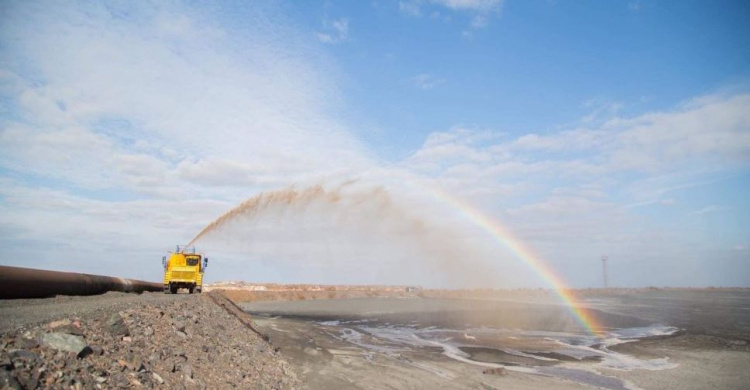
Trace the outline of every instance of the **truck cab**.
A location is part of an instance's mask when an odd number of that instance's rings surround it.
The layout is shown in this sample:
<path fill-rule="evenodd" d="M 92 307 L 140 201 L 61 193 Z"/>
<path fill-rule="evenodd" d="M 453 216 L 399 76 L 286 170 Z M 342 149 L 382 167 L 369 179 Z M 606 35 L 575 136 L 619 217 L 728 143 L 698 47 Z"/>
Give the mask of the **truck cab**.
<path fill-rule="evenodd" d="M 203 275 L 208 264 L 208 259 L 201 254 L 196 252 L 194 247 L 192 248 L 182 247 L 178 245 L 174 252 L 169 252 L 168 256 L 163 257 L 162 261 L 164 268 L 164 292 L 174 294 L 181 288 L 187 288 L 190 294 L 194 292 L 201 293 L 202 289 Z"/>

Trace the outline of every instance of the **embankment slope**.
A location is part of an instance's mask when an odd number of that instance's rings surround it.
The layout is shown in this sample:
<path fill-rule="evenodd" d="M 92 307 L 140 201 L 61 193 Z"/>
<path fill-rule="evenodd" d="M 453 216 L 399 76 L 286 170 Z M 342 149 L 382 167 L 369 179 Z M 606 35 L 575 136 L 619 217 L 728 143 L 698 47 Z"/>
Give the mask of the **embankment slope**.
<path fill-rule="evenodd" d="M 266 388 L 289 389 L 302 387 L 286 361 L 268 342 L 248 328 L 248 321 L 231 313 L 208 295 L 170 295 L 145 293 L 139 296 L 115 293 L 91 297 L 62 297 L 47 299 L 0 302 L 0 388 L 138 388 Z"/>

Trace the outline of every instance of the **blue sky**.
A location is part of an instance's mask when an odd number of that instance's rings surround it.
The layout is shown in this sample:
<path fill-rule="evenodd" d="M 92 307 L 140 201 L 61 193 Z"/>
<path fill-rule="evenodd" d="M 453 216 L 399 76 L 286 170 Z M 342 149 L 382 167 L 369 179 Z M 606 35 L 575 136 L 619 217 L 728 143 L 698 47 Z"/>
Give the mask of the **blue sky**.
<path fill-rule="evenodd" d="M 311 29 L 324 29 L 321 25 L 346 19 L 348 28 L 346 38 L 331 49 L 349 80 L 344 84 L 348 106 L 357 112 L 365 113 L 373 130 L 362 134 L 400 157 L 418 148 L 428 133 L 459 123 L 502 131 L 514 135 L 554 131 L 558 126 L 573 122 L 593 111 L 589 105 L 617 104 L 621 114 L 633 115 L 656 109 L 664 109 L 691 97 L 714 92 L 736 82 L 744 82 L 749 58 L 746 49 L 750 39 L 745 23 L 749 10 L 744 2 L 726 2 L 707 7 L 698 2 L 570 2 L 501 2 L 487 15 L 487 26 L 477 30 L 470 27 L 471 19 L 482 12 L 458 11 L 428 2 L 417 2 L 419 16 L 400 9 L 398 3 L 333 2 L 322 5 L 312 2 L 302 7 L 291 7 L 293 18 Z M 427 76 L 423 88 L 413 88 L 420 75 Z"/>
<path fill-rule="evenodd" d="M 182 3 L 3 2 L 0 14 L 0 236 L 9 253 L 3 264 L 158 279 L 161 254 L 173 244 L 187 241 L 207 223 L 242 200 L 262 191 L 319 184 L 331 188 L 356 179 L 352 200 L 374 188 L 386 188 L 396 208 L 389 211 L 347 204 L 349 209 L 316 206 L 297 215 L 274 214 L 243 222 L 202 244 L 217 260 L 209 279 L 243 279 L 278 282 L 467 284 L 451 279 L 457 268 L 494 271 L 497 280 L 476 282 L 494 287 L 538 287 L 543 282 L 509 251 L 464 220 L 455 206 L 431 203 L 433 188 L 446 192 L 506 225 L 572 287 L 600 286 L 599 256 L 609 255 L 612 284 L 624 286 L 750 285 L 750 102 L 750 32 L 746 25 L 750 12 L 748 2 L 417 0 L 397 1 L 347 1 Z M 433 230 L 404 235 L 404 227 L 418 219 Z M 442 246 L 425 249 L 427 240 L 442 241 Z M 332 220 L 360 221 L 353 225 L 336 225 Z"/>

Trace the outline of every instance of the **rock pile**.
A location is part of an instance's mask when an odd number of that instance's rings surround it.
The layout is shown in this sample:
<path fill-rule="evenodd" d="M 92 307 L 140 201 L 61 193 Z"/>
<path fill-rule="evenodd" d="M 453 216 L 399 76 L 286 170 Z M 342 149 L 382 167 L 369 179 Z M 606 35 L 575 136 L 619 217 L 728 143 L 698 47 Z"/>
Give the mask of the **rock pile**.
<path fill-rule="evenodd" d="M 247 324 L 211 301 L 209 297 L 204 294 L 186 299 L 137 306 L 115 313 L 100 313 L 86 317 L 71 316 L 40 326 L 20 330 L 0 336 L 0 388 L 25 389 L 48 388 L 83 389 L 128 388 L 237 388 L 300 388 L 300 384 L 288 365 L 267 341 L 249 330 Z"/>

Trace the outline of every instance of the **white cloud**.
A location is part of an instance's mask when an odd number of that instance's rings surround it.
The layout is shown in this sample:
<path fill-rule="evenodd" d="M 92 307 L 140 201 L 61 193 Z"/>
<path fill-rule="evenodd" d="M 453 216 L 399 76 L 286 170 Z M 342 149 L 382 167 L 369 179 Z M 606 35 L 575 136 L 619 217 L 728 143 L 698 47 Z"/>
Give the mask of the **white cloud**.
<path fill-rule="evenodd" d="M 522 136 L 515 140 L 509 147 L 518 150 L 540 151 L 581 150 L 588 150 L 597 149 L 606 146 L 611 137 L 606 131 L 586 129 L 582 128 L 581 129 L 567 130 L 555 135 L 544 135 L 530 134 Z"/>
<path fill-rule="evenodd" d="M 348 40 L 349 32 L 349 20 L 346 18 L 342 18 L 332 21 L 324 20 L 323 25 L 324 31 L 316 34 L 317 38 L 324 43 L 340 43 Z"/>
<path fill-rule="evenodd" d="M 604 126 L 617 131 L 616 149 L 612 150 L 611 163 L 620 168 L 652 171 L 660 170 L 677 163 L 703 162 L 708 163 L 728 163 L 748 160 L 750 148 L 750 134 L 747 130 L 750 126 L 750 95 L 739 95 L 728 97 L 711 97 L 688 103 L 676 111 L 649 114 L 628 120 L 613 119 Z"/>
<path fill-rule="evenodd" d="M 694 211 L 689 214 L 692 215 L 704 215 L 704 214 L 716 212 L 726 210 L 726 208 L 720 206 L 714 205 L 710 205 Z"/>
<path fill-rule="evenodd" d="M 473 17 L 470 25 L 472 29 L 481 29 L 486 27 L 489 23 L 487 16 L 483 14 L 481 14 Z"/>
<path fill-rule="evenodd" d="M 412 84 L 419 88 L 427 90 L 432 89 L 444 82 L 444 80 L 431 74 L 427 73 L 422 73 L 411 78 L 410 80 Z"/>
<path fill-rule="evenodd" d="M 616 117 L 619 112 L 623 107 L 622 103 L 615 102 L 605 99 L 590 99 L 583 102 L 582 107 L 592 110 L 588 114 L 581 118 L 581 122 L 589 124 L 593 124 L 595 121 L 598 124 L 602 122 Z"/>
<path fill-rule="evenodd" d="M 125 268 L 108 261 L 92 266 L 121 270 L 125 276 L 152 266 L 150 257 L 173 244 L 189 238 L 206 223 L 238 201 L 257 191 L 296 182 L 301 184 L 347 176 L 351 170 L 361 171 L 373 165 L 370 154 L 336 116 L 341 100 L 335 86 L 337 81 L 328 57 L 314 49 L 314 39 L 252 7 L 242 8 L 246 22 L 230 33 L 207 10 L 160 2 L 114 5 L 37 4 L 20 2 L 5 6 L 0 38 L 4 60 L 0 74 L 0 92 L 13 108 L 14 115 L 0 118 L 0 167 L 23 180 L 4 181 L 0 227 L 19 255 L 14 264 L 42 266 L 39 262 L 54 255 L 71 262 L 82 257 L 77 270 L 95 272 L 84 262 L 107 257 L 89 254 L 112 248 L 132 254 L 150 252 Z M 343 39 L 349 31 L 346 19 L 333 22 L 330 27 Z"/>
<path fill-rule="evenodd" d="M 322 112 L 335 112 L 337 93 L 323 75 L 322 57 L 303 46 L 284 47 L 277 42 L 279 34 L 291 34 L 286 30 L 272 31 L 269 23 L 252 23 L 249 31 L 238 31 L 243 37 L 226 34 L 220 27 L 195 18 L 195 9 L 143 4 L 132 11 L 134 20 L 116 18 L 117 12 L 103 5 L 83 9 L 62 6 L 36 10 L 34 5 L 13 6 L 3 28 L 7 51 L 29 62 L 4 69 L 2 75 L 22 113 L 20 120 L 9 119 L 3 124 L 0 162 L 6 167 L 64 181 L 87 188 L 114 186 L 137 190 L 126 179 L 134 173 L 133 165 L 137 159 L 143 175 L 152 175 L 167 188 L 175 186 L 189 161 L 220 159 L 238 163 L 234 165 L 214 165 L 218 169 L 228 169 L 224 175 L 236 175 L 238 169 L 245 169 L 245 175 L 255 175 L 261 166 L 291 180 L 309 175 L 311 171 L 328 172 L 346 160 L 348 166 L 369 165 L 363 146 L 333 117 Z M 336 21 L 332 28 L 346 32 L 346 21 Z M 251 13 L 248 18 L 263 18 Z"/>
<path fill-rule="evenodd" d="M 482 29 L 488 26 L 491 18 L 493 14 L 498 14 L 502 7 L 503 0 L 408 0 L 398 2 L 399 10 L 402 14 L 413 17 L 421 17 L 425 14 L 429 14 L 431 19 L 443 20 L 447 22 L 453 19 L 448 15 L 441 16 L 440 12 L 436 11 L 428 12 L 423 12 L 423 8 L 438 8 L 444 11 L 462 13 L 470 16 L 469 28 L 463 32 L 463 36 L 470 36 L 472 30 Z"/>
<path fill-rule="evenodd" d="M 750 162 L 750 94 L 714 95 L 692 100 L 671 110 L 648 113 L 630 118 L 614 117 L 607 120 L 585 123 L 578 127 L 549 134 L 530 134 L 512 138 L 459 128 L 431 134 L 420 149 L 404 162 L 404 169 L 419 173 L 428 183 L 460 196 L 501 220 L 524 241 L 536 248 L 548 263 L 583 264 L 585 258 L 597 259 L 601 252 L 629 259 L 638 258 L 661 263 L 690 259 L 698 264 L 716 250 L 711 242 L 696 240 L 693 225 L 662 221 L 658 225 L 647 218 L 648 211 L 638 207 L 651 205 L 670 206 L 670 213 L 681 211 L 688 215 L 699 215 L 724 210 L 717 205 L 690 211 L 691 205 L 675 201 L 675 193 L 723 180 Z M 586 268 L 562 271 L 586 275 Z"/>
<path fill-rule="evenodd" d="M 414 1 L 399 1 L 399 11 L 406 15 L 417 17 L 421 17 L 422 15 L 421 9 L 419 3 Z"/>
<path fill-rule="evenodd" d="M 152 200 L 128 201 L 115 204 L 74 196 L 61 191 L 39 187 L 31 188 L 16 184 L 12 189 L 5 186 L 1 192 L 5 200 L 0 213 L 0 226 L 7 249 L 20 255 L 4 260 L 4 264 L 123 276 L 154 280 L 159 257 L 173 244 L 182 240 L 201 227 L 201 219 L 209 219 L 231 205 L 208 200 L 201 200 L 179 202 Z"/>
<path fill-rule="evenodd" d="M 477 134 L 465 129 L 456 129 L 432 134 L 421 148 L 407 162 L 415 167 L 433 167 L 480 162 L 485 170 L 495 170 L 499 175 L 511 172 L 555 172 L 562 174 L 606 175 L 619 172 L 634 171 L 652 175 L 673 170 L 684 170 L 698 166 L 704 171 L 712 166 L 723 167 L 746 163 L 750 152 L 750 95 L 741 94 L 732 96 L 713 96 L 691 101 L 671 111 L 649 113 L 633 118 L 615 118 L 605 122 L 595 129 L 582 127 L 547 135 L 530 134 L 498 143 L 476 138 Z M 505 165 L 513 168 L 502 169 Z"/>
<path fill-rule="evenodd" d="M 465 10 L 482 12 L 495 11 L 502 5 L 502 0 L 432 0 L 432 2 L 454 10 Z"/>

